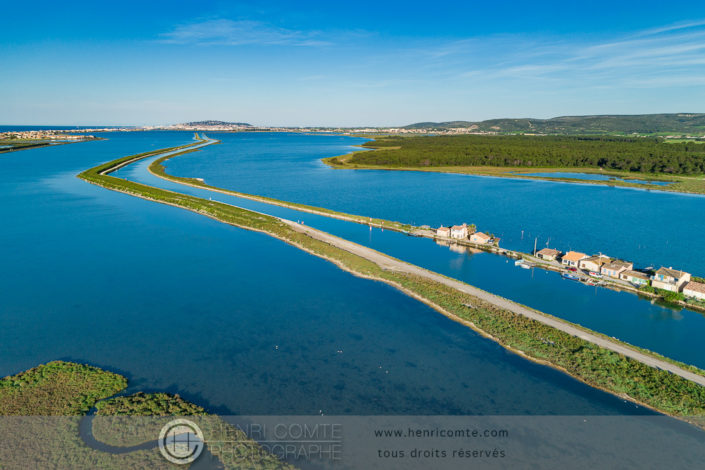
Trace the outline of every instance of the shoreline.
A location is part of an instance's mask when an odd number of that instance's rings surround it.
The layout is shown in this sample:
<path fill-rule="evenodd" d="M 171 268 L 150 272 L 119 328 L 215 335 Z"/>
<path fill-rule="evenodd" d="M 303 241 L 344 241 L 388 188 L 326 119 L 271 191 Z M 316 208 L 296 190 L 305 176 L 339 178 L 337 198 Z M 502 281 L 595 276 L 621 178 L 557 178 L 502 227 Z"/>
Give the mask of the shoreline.
<path fill-rule="evenodd" d="M 596 367 L 609 369 L 614 359 L 604 362 L 615 353 L 585 339 L 588 330 L 580 328 L 573 335 L 532 318 L 519 321 L 520 315 L 464 292 L 455 290 L 436 281 L 444 280 L 481 292 L 485 292 L 471 286 L 394 259 L 373 250 L 296 223 L 219 202 L 205 200 L 104 175 L 97 180 L 93 177 L 99 168 L 107 174 L 110 167 L 136 158 L 132 156 L 120 159 L 82 173 L 79 177 L 102 187 L 153 201 L 186 209 L 228 224 L 255 231 L 263 232 L 316 256 L 327 260 L 357 276 L 379 280 L 426 303 L 444 315 L 449 314 L 473 325 L 485 335 L 507 349 L 538 363 L 549 362 L 551 366 L 595 388 L 602 389 L 621 398 L 625 398 L 668 415 L 686 420 L 688 415 L 705 413 L 700 401 L 695 405 L 683 405 L 681 400 L 705 393 L 705 389 L 699 382 L 705 383 L 704 372 L 686 364 L 674 365 L 675 361 L 667 361 L 652 353 L 642 352 L 625 343 L 605 338 L 598 340 L 624 350 L 628 357 L 617 351 L 617 362 L 627 361 L 622 367 L 635 368 L 648 376 L 663 376 L 662 380 L 673 380 L 692 391 L 679 396 L 675 402 L 664 396 L 659 397 L 659 388 L 639 399 L 640 388 L 634 388 L 631 394 L 624 390 L 624 383 L 612 384 L 613 375 L 591 377 L 588 373 Z M 543 358 L 526 350 L 546 348 L 542 341 L 526 334 L 519 325 L 536 322 L 531 331 L 541 325 L 547 335 L 567 344 L 583 343 L 591 350 L 589 358 L 599 362 L 590 368 L 571 370 L 562 366 L 560 357 L 547 354 Z M 346 246 L 357 246 L 359 250 L 376 253 L 386 259 L 435 275 L 438 279 L 433 280 L 394 270 L 331 243 L 334 239 Z M 477 322 L 478 321 L 501 325 L 500 331 L 506 335 L 502 339 Z M 540 318 L 566 326 L 568 322 L 534 311 Z M 660 365 L 656 368 L 631 357 L 636 355 Z M 630 381 L 635 379 L 628 374 L 620 378 Z M 513 341 L 525 342 L 525 349 Z M 320 237 L 311 237 L 313 229 Z M 487 293 L 483 293 L 491 298 L 502 299 Z M 470 301 L 479 307 L 468 307 Z M 696 380 L 692 383 L 686 376 Z M 149 155 L 157 155 L 157 150 Z M 477 313 L 474 321 L 472 313 Z M 685 410 L 677 411 L 683 406 Z"/>
<path fill-rule="evenodd" d="M 72 144 L 84 143 L 88 142 L 97 141 L 107 140 L 106 138 L 98 137 L 88 139 L 72 141 L 60 142 L 53 143 L 49 142 L 38 143 L 20 147 L 16 148 L 10 148 L 4 149 L 0 148 L 0 154 L 10 153 L 30 149 L 36 149 L 46 147 L 53 147 L 61 145 Z"/>
<path fill-rule="evenodd" d="M 277 199 L 230 190 L 209 185 L 200 178 L 186 178 L 169 175 L 161 164 L 178 155 L 168 155 L 158 159 L 148 166 L 149 173 L 160 178 L 183 185 L 217 192 L 263 203 L 287 208 L 299 211 L 365 225 L 397 231 L 403 233 L 407 233 L 416 227 L 406 224 L 380 219 L 344 213 L 328 209 L 291 202 Z"/>
<path fill-rule="evenodd" d="M 572 184 L 584 184 L 667 192 L 671 193 L 705 195 L 705 175 L 695 176 L 683 176 L 662 174 L 634 173 L 611 170 L 604 171 L 598 168 L 588 167 L 516 167 L 462 166 L 412 167 L 399 167 L 387 165 L 369 165 L 354 163 L 348 163 L 357 152 L 378 150 L 378 148 L 357 146 L 363 150 L 350 152 L 346 154 L 323 158 L 322 162 L 333 169 L 354 170 L 408 171 L 438 173 L 471 175 L 475 176 L 520 179 L 524 179 Z M 536 173 L 538 172 L 550 173 L 563 172 L 590 174 L 598 174 L 606 176 L 625 179 L 625 181 L 611 180 L 595 180 L 565 177 L 534 176 L 521 173 Z M 658 185 L 630 182 L 629 180 L 645 180 L 672 183 L 669 185 Z M 689 181 L 699 182 L 699 187 L 693 189 L 678 186 Z M 394 148 L 390 147 L 383 149 L 388 150 Z"/>
<path fill-rule="evenodd" d="M 498 172 L 496 173 L 484 172 L 480 170 L 472 170 L 485 167 L 466 167 L 460 170 L 453 167 L 437 167 L 433 168 L 377 166 L 356 164 L 350 165 L 343 165 L 326 160 L 339 157 L 328 157 L 320 160 L 333 169 L 340 170 L 365 170 L 400 171 L 468 175 L 473 176 L 495 178 L 502 178 L 551 182 L 569 184 L 577 184 L 594 185 L 650 191 L 655 191 L 688 195 L 705 196 L 705 186 L 700 190 L 691 190 L 684 188 L 672 189 L 665 185 L 653 185 L 637 183 L 630 183 L 626 181 L 602 180 L 595 180 L 559 177 L 536 176 Z M 530 172 L 568 172 L 592 174 L 596 173 L 587 172 L 583 168 L 535 168 Z M 693 178 L 705 185 L 705 178 Z M 623 177 L 626 175 L 611 175 L 604 173 L 597 173 L 608 176 Z M 650 176 L 644 174 L 644 179 Z M 666 181 L 653 179 L 653 181 Z M 675 185 L 679 182 L 671 182 Z M 634 179 L 643 179 L 638 177 Z"/>

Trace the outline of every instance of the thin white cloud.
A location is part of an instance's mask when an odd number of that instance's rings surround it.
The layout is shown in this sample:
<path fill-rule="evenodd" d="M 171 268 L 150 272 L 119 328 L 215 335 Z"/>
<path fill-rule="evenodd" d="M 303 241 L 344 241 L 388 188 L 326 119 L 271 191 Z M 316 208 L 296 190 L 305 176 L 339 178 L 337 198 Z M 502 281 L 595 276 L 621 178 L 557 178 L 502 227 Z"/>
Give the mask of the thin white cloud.
<path fill-rule="evenodd" d="M 331 44 L 327 41 L 319 38 L 320 34 L 316 32 L 306 32 L 276 27 L 259 21 L 245 20 L 211 19 L 178 26 L 171 31 L 161 35 L 160 42 L 172 44 L 221 45 L 229 46 L 262 45 L 319 46 Z"/>
<path fill-rule="evenodd" d="M 635 86 L 643 87 L 674 86 L 695 86 L 700 84 L 705 73 L 705 20 L 692 20 L 600 39 L 528 36 L 512 34 L 433 41 L 425 40 L 397 42 L 378 37 L 375 51 L 368 51 L 362 59 L 338 66 L 354 76 L 361 76 L 351 88 L 372 88 L 393 86 L 401 80 L 432 80 L 437 83 L 446 80 L 481 86 L 489 81 L 521 80 L 525 84 L 549 83 L 551 87 L 570 87 L 574 88 Z M 334 37 L 337 49 L 357 44 L 352 38 L 369 40 L 371 32 L 347 31 L 323 34 L 319 31 L 303 31 L 277 27 L 261 21 L 220 19 L 206 19 L 176 27 L 161 36 L 161 42 L 176 44 L 243 46 L 252 45 L 274 45 L 306 47 L 333 45 L 329 38 Z M 301 82 L 327 81 L 327 75 L 314 71 L 308 76 L 298 77 Z"/>
<path fill-rule="evenodd" d="M 474 80 L 501 79 L 550 80 L 563 81 L 569 86 L 590 86 L 590 82 L 611 84 L 618 86 L 628 83 L 641 87 L 678 86 L 696 86 L 702 84 L 705 73 L 705 20 L 683 23 L 645 30 L 627 36 L 610 38 L 601 42 L 580 42 L 548 40 L 542 41 L 535 38 L 525 38 L 523 45 L 521 36 L 508 41 L 506 37 L 489 38 L 484 40 L 486 51 L 492 52 L 483 56 L 474 56 L 466 49 L 458 55 L 466 54 L 466 69 L 459 72 L 456 77 Z M 457 41 L 444 51 L 457 50 Z"/>
<path fill-rule="evenodd" d="M 649 29 L 644 30 L 636 33 L 635 36 L 645 36 L 665 33 L 675 31 L 693 28 L 701 26 L 705 26 L 705 18 L 700 20 L 691 21 L 685 22 L 680 22 L 660 27 Z"/>

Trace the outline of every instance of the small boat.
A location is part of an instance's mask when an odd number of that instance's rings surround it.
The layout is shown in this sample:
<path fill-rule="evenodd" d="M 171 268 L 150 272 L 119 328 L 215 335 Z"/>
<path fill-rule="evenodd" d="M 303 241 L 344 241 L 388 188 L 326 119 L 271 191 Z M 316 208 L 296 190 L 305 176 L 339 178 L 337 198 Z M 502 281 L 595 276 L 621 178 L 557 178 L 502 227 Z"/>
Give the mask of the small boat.
<path fill-rule="evenodd" d="M 566 279 L 578 281 L 580 280 L 579 276 L 572 274 L 566 273 L 562 273 L 561 276 Z"/>
<path fill-rule="evenodd" d="M 523 264 L 524 262 L 524 260 L 522 259 L 520 259 L 514 262 L 515 266 L 519 266 Z"/>

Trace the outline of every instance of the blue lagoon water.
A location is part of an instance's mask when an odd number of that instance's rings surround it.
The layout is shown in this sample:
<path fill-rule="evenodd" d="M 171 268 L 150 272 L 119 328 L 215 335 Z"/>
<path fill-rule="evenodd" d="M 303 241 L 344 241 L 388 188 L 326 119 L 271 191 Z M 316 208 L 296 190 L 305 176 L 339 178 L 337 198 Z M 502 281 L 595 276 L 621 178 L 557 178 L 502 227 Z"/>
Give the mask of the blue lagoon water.
<path fill-rule="evenodd" d="M 211 133 L 211 137 L 222 140 L 221 144 L 167 163 L 167 170 L 174 175 L 203 178 L 211 185 L 358 214 L 421 225 L 472 223 L 501 237 L 503 247 L 527 251 L 532 250 L 536 237 L 540 246 L 549 245 L 564 250 L 574 249 L 590 253 L 601 252 L 633 261 L 640 267 L 666 265 L 705 275 L 705 254 L 700 248 L 705 221 L 705 196 L 681 194 L 597 185 L 585 185 L 538 180 L 498 178 L 468 175 L 372 170 L 331 170 L 319 159 L 348 152 L 366 139 L 348 137 L 295 134 Z"/>
<path fill-rule="evenodd" d="M 396 232 L 374 229 L 358 224 L 346 222 L 169 182 L 150 174 L 147 169 L 150 163 L 160 157 L 153 157 L 136 163 L 120 170 L 115 175 L 150 185 L 212 199 L 304 223 L 429 269 L 463 281 L 502 296 L 638 346 L 646 348 L 678 360 L 705 368 L 705 354 L 700 339 L 705 333 L 705 314 L 689 310 L 652 302 L 630 293 L 620 292 L 598 287 L 591 287 L 563 279 L 556 273 L 537 269 L 529 271 L 517 268 L 505 257 L 473 251 L 455 246 L 439 246 L 430 239 L 411 237 Z M 168 161 L 175 162 L 196 154 L 192 153 Z M 203 148 L 204 154 L 218 146 Z"/>
<path fill-rule="evenodd" d="M 74 178 L 81 170 L 124 155 L 191 142 L 192 133 L 152 132 L 107 135 L 110 140 L 28 150 L 4 155 L 0 160 L 0 215 L 4 223 L 0 238 L 4 258 L 0 291 L 0 375 L 12 374 L 50 360 L 63 359 L 92 363 L 127 375 L 131 390 L 162 390 L 174 392 L 218 412 L 256 414 L 376 414 L 491 414 L 627 414 L 647 412 L 630 403 L 589 387 L 557 371 L 527 361 L 385 285 L 353 277 L 326 262 L 262 234 L 245 231 L 179 209 L 108 191 Z M 324 145 L 312 147 L 311 152 L 342 150 L 348 142 L 320 138 Z"/>

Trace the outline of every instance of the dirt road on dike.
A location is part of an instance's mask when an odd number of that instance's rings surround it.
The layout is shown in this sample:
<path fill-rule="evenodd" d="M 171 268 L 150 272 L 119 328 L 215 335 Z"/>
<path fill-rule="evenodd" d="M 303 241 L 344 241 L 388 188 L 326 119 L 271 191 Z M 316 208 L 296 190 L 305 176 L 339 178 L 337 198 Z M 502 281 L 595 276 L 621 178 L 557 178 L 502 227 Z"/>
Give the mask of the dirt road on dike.
<path fill-rule="evenodd" d="M 529 318 L 604 348 L 618 353 L 652 367 L 668 371 L 700 385 L 705 386 L 705 376 L 698 375 L 674 364 L 631 348 L 620 343 L 586 331 L 560 319 L 543 314 L 501 297 L 456 280 L 448 278 L 436 273 L 391 257 L 372 249 L 304 225 L 285 219 L 279 219 L 295 230 L 306 234 L 311 237 L 359 256 L 378 265 L 383 269 L 415 275 L 434 281 L 481 299 L 498 307 Z"/>

